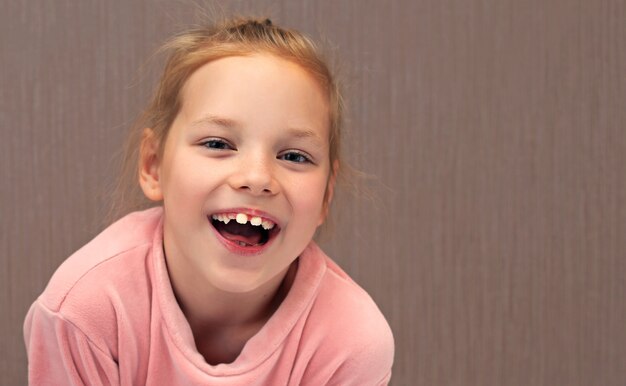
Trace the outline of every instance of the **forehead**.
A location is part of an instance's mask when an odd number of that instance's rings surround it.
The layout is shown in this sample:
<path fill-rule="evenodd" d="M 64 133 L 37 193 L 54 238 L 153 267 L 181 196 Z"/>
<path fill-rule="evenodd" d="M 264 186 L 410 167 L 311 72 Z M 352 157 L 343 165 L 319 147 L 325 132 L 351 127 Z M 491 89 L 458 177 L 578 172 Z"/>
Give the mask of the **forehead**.
<path fill-rule="evenodd" d="M 330 119 L 328 93 L 316 78 L 307 70 L 298 64 L 269 54 L 254 54 L 245 56 L 231 56 L 215 60 L 201 66 L 189 77 L 181 92 L 181 108 L 180 115 L 191 121 L 197 121 L 207 116 L 217 116 L 247 125 L 276 125 L 280 127 L 306 127 L 311 130 L 319 131 L 326 139 Z"/>

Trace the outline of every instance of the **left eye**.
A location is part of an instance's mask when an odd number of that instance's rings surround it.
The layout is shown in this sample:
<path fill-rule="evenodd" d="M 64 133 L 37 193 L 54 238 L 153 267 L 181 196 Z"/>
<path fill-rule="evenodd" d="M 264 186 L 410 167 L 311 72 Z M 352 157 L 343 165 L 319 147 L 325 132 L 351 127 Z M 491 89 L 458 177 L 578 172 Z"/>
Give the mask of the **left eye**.
<path fill-rule="evenodd" d="M 295 152 L 288 152 L 279 156 L 278 159 L 279 159 L 295 163 L 312 163 L 312 162 L 309 157 L 301 153 Z"/>
<path fill-rule="evenodd" d="M 224 140 L 220 139 L 212 139 L 204 141 L 200 144 L 206 147 L 206 148 L 218 150 L 226 150 L 233 149 L 233 148 L 229 143 Z"/>

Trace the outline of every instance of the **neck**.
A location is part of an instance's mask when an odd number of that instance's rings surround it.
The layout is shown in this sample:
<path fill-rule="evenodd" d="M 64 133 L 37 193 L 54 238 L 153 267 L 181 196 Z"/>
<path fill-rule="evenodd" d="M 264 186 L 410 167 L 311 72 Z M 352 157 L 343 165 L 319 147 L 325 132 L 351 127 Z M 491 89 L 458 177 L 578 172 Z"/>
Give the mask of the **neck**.
<path fill-rule="evenodd" d="M 209 285 L 201 277 L 188 275 L 184 272 L 178 272 L 177 267 L 170 265 L 166 254 L 166 261 L 173 290 L 180 307 L 186 317 L 195 336 L 235 329 L 242 329 L 258 331 L 272 315 L 285 298 L 293 282 L 297 268 L 298 260 L 294 261 L 287 269 L 268 282 L 252 291 L 242 293 L 228 292 Z"/>

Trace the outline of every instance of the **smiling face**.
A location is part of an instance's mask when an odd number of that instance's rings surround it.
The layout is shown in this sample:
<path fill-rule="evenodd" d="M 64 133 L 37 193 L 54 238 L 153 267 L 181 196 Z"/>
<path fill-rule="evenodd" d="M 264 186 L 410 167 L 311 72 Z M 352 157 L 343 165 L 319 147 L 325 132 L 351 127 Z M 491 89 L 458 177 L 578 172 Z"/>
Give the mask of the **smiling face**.
<path fill-rule="evenodd" d="M 189 77 L 182 91 L 182 107 L 169 132 L 161 158 L 150 130 L 146 130 L 143 143 L 140 183 L 147 198 L 164 201 L 164 247 L 173 282 L 186 280 L 198 287 L 210 286 L 223 291 L 236 292 L 252 291 L 269 282 L 280 280 L 290 265 L 311 241 L 316 229 L 325 219 L 327 204 L 324 199 L 327 188 L 331 199 L 334 182 L 329 159 L 329 111 L 327 97 L 315 79 L 299 65 L 271 55 L 256 54 L 218 59 L 202 66 Z"/>

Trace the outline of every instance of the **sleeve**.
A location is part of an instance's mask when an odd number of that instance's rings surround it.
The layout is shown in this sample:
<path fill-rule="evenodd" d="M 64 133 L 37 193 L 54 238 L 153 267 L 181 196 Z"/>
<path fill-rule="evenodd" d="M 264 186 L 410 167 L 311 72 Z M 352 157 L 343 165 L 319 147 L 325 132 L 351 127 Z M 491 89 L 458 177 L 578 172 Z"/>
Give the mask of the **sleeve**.
<path fill-rule="evenodd" d="M 386 322 L 373 327 L 365 321 L 361 324 L 343 325 L 342 328 L 324 336 L 314 335 L 312 339 L 318 342 L 305 371 L 302 378 L 301 385 L 350 386 L 381 386 L 389 383 L 391 376 L 395 350 L 393 336 Z"/>
<path fill-rule="evenodd" d="M 362 345 L 358 346 L 353 346 L 349 355 L 334 372 L 330 378 L 325 384 L 329 386 L 345 386 L 349 385 L 360 386 L 383 386 L 388 385 L 391 376 L 394 353 L 393 338 L 390 339 L 374 339 L 371 341 L 364 341 Z"/>
<path fill-rule="evenodd" d="M 28 369 L 29 385 L 119 385 L 118 365 L 110 354 L 100 348 L 72 323 L 57 312 L 52 311 L 38 301 L 33 304 L 27 315 L 24 326 L 24 336 L 28 358 Z"/>

